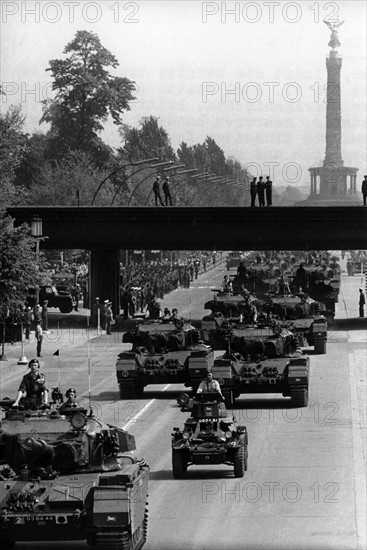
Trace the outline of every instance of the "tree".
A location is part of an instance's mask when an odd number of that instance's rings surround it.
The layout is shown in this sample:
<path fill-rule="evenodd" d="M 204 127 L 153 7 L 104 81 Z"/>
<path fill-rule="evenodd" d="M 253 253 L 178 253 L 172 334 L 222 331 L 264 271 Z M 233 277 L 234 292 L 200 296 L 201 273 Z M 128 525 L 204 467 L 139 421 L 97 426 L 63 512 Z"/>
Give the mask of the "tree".
<path fill-rule="evenodd" d="M 0 163 L 0 193 L 1 197 L 0 206 L 0 214 L 4 214 L 5 208 L 15 201 L 19 202 L 24 193 L 24 189 L 20 188 L 16 189 L 14 185 L 15 173 L 21 162 L 26 150 L 26 137 L 21 130 L 24 123 L 24 116 L 22 115 L 20 106 L 12 106 L 4 113 L 0 113 L 0 144 L 1 148 Z"/>
<path fill-rule="evenodd" d="M 142 118 L 139 128 L 134 128 L 127 125 L 121 125 L 120 132 L 123 142 L 123 151 L 127 159 L 131 161 L 141 160 L 147 158 L 156 157 L 163 161 L 168 160 L 176 160 L 176 155 L 171 145 L 170 139 L 167 132 L 163 127 L 159 125 L 158 118 L 152 116 Z"/>
<path fill-rule="evenodd" d="M 117 60 L 107 49 L 103 47 L 97 35 L 91 32 L 83 31 L 78 31 L 74 39 L 64 48 L 64 54 L 72 54 L 64 60 L 56 59 L 50 61 L 50 67 L 46 70 L 51 72 L 54 82 L 52 87 L 56 94 L 54 99 L 44 100 L 43 105 L 43 115 L 40 122 L 46 122 L 51 123 L 50 138 L 54 143 L 55 158 L 62 156 L 70 150 L 78 149 L 91 152 L 101 164 L 107 160 L 112 150 L 104 144 L 98 135 L 109 115 L 118 126 L 122 123 L 121 114 L 130 108 L 129 102 L 134 100 L 135 84 L 126 77 L 111 76 L 106 68 L 116 68 L 120 65 Z"/>
<path fill-rule="evenodd" d="M 79 203 L 81 205 L 90 205 L 94 194 L 100 182 L 108 176 L 108 171 L 96 167 L 92 160 L 91 155 L 82 151 L 72 151 L 59 160 L 54 163 L 49 163 L 41 170 L 39 175 L 35 178 L 35 182 L 30 190 L 28 202 L 32 204 L 56 206 L 57 205 L 74 206 Z M 110 204 L 114 187 L 113 182 L 107 179 L 97 196 L 96 200 L 96 204 Z"/>
<path fill-rule="evenodd" d="M 12 312 L 16 310 L 20 304 L 24 303 L 27 296 L 29 287 L 41 282 L 37 264 L 36 266 L 34 247 L 35 243 L 34 238 L 30 236 L 30 232 L 27 224 L 14 228 L 12 218 L 8 216 L 0 219 L 0 316 L 2 321 Z"/>

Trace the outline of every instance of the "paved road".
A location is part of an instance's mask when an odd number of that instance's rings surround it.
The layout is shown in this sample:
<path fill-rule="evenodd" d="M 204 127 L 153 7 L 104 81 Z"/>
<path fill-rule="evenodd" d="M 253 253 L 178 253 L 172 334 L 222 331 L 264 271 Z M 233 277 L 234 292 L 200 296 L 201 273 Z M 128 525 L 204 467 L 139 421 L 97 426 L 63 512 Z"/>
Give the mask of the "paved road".
<path fill-rule="evenodd" d="M 289 408 L 287 399 L 277 395 L 240 396 L 233 412 L 237 420 L 247 425 L 249 436 L 249 468 L 242 480 L 234 479 L 230 466 L 189 468 L 187 480 L 172 480 L 171 468 L 170 437 L 173 426 L 182 426 L 186 413 L 181 413 L 174 399 L 181 387 L 172 385 L 147 387 L 143 399 L 134 401 L 119 401 L 114 369 L 117 353 L 124 347 L 120 343 L 120 335 L 98 336 L 92 331 L 77 329 L 55 331 L 47 337 L 44 348 L 43 367 L 50 387 L 57 385 L 61 375 L 63 391 L 72 384 L 86 404 L 89 396 L 96 413 L 106 421 L 126 427 L 136 436 L 140 456 L 144 456 L 152 468 L 150 488 L 148 541 L 145 550 L 192 550 L 279 549 L 364 549 L 366 545 L 366 495 L 365 491 L 366 453 L 365 449 L 367 328 L 366 320 L 355 318 L 358 313 L 358 289 L 360 277 L 342 277 L 342 287 L 334 328 L 330 330 L 327 356 L 311 356 L 311 382 L 309 407 L 301 409 Z M 223 266 L 193 282 L 192 289 L 175 291 L 164 302 L 164 306 L 178 308 L 181 315 L 194 318 L 203 316 L 202 304 L 212 295 L 211 287 L 216 287 L 223 278 Z M 20 377 L 27 369 L 16 364 L 20 350 L 18 345 L 6 349 L 9 361 L 1 364 L 0 397 L 15 394 Z M 34 550 L 45 545 L 24 544 L 22 548 Z M 84 548 L 82 544 L 70 545 L 70 550 Z M 60 348 L 60 358 L 50 356 Z"/>

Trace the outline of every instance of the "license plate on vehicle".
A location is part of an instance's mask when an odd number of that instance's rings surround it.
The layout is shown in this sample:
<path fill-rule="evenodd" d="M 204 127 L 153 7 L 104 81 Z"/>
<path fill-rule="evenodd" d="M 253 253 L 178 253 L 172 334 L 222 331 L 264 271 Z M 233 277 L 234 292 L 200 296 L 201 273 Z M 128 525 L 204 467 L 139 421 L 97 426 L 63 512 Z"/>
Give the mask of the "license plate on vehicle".
<path fill-rule="evenodd" d="M 42 515 L 38 515 L 40 516 L 27 516 L 23 519 L 25 519 L 25 522 L 32 523 L 36 523 L 43 524 L 47 522 L 51 522 L 54 521 L 54 516 Z"/>

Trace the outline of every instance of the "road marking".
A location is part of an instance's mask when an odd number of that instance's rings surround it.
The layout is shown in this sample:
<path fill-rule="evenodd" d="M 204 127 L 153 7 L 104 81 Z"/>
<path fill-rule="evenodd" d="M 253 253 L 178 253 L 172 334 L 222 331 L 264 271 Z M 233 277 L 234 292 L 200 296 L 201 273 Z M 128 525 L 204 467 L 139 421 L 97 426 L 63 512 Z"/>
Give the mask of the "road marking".
<path fill-rule="evenodd" d="M 123 430 L 127 430 L 128 426 L 131 424 L 135 423 L 138 418 L 158 399 L 154 398 L 153 397 L 136 415 L 136 416 L 129 420 L 122 428 Z M 167 390 L 170 386 L 170 384 L 167 384 L 161 391 L 163 392 Z"/>

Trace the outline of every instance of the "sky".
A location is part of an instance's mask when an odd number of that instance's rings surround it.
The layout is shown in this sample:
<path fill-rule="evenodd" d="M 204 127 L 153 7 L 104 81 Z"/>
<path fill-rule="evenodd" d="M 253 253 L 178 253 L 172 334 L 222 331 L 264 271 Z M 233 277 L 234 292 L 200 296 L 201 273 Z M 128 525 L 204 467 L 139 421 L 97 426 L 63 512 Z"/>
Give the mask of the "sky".
<path fill-rule="evenodd" d="M 126 2 L 105 0 L 97 2 L 85 0 L 3 1 L 1 5 L 1 83 L 7 95 L 0 99 L 3 113 L 11 104 L 22 104 L 26 120 L 24 129 L 28 132 L 47 131 L 47 125 L 38 125 L 42 112 L 41 100 L 53 97 L 51 76 L 46 70 L 51 59 L 64 59 L 63 50 L 79 30 L 92 31 L 98 35 L 103 45 L 118 59 L 119 67 L 111 70 L 112 74 L 129 78 L 137 84 L 137 99 L 123 115 L 123 123 L 137 127 L 143 117 L 154 115 L 167 131 L 176 150 L 183 141 L 190 145 L 203 142 L 210 135 L 224 151 L 226 156 L 237 159 L 254 175 L 271 175 L 275 184 L 300 186 L 309 185 L 308 168 L 320 164 L 325 157 L 326 77 L 326 58 L 329 54 L 330 31 L 322 19 L 345 21 L 338 31 L 341 47 L 337 49 L 342 59 L 341 81 L 342 115 L 342 154 L 344 165 L 359 168 L 358 180 L 367 172 L 366 115 L 366 1 L 350 0 L 336 2 L 282 1 L 217 2 L 156 0 Z M 116 126 L 109 120 L 101 137 L 110 145 L 118 148 L 122 143 Z"/>

